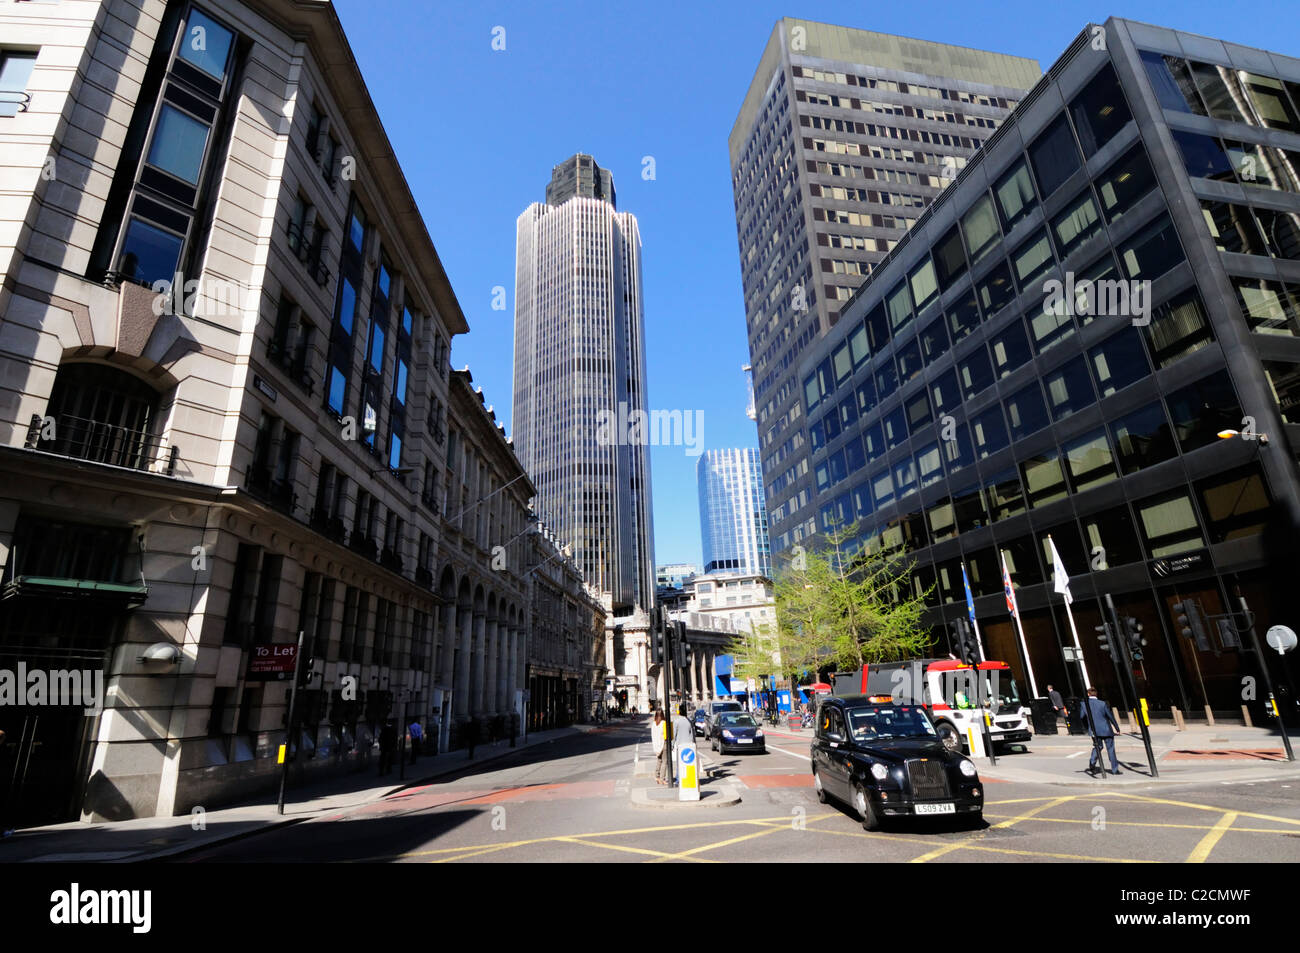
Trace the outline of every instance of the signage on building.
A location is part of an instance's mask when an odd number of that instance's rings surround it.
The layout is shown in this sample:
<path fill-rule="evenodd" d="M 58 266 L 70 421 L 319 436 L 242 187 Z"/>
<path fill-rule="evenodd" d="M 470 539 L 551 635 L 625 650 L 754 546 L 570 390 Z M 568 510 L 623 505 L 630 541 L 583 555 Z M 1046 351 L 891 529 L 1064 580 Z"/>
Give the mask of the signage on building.
<path fill-rule="evenodd" d="M 1204 550 L 1176 557 L 1156 559 L 1151 564 L 1151 570 L 1155 576 L 1163 578 L 1195 569 L 1208 567 L 1208 553 Z"/>
<path fill-rule="evenodd" d="M 253 645 L 247 673 L 250 679 L 284 679 L 293 673 L 295 666 L 295 659 L 297 647 L 295 643 L 273 643 Z"/>
<path fill-rule="evenodd" d="M 273 401 L 276 401 L 278 397 L 277 391 L 264 381 L 260 376 L 254 375 L 253 382 L 255 388 Z"/>

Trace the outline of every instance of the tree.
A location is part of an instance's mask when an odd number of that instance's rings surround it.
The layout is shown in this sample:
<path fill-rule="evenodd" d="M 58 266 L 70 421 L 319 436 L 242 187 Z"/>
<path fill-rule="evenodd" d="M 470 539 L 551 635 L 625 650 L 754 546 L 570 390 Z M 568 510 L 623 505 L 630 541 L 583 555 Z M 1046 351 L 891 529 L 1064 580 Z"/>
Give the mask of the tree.
<path fill-rule="evenodd" d="M 932 642 L 929 628 L 919 621 L 925 609 L 924 597 L 913 594 L 911 579 L 913 564 L 880 552 L 872 553 L 856 546 L 857 523 L 842 528 L 834 528 L 820 537 L 821 547 L 810 551 L 797 546 L 788 565 L 777 575 L 775 593 L 780 651 L 786 670 L 799 672 L 814 668 L 859 669 L 867 663 L 921 656 Z"/>

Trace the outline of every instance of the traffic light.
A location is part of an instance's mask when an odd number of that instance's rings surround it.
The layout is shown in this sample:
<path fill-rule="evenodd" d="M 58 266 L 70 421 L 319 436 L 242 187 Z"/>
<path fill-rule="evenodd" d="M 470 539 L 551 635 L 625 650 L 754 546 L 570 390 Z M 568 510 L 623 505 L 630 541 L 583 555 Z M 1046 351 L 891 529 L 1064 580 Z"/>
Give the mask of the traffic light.
<path fill-rule="evenodd" d="M 1147 640 L 1142 636 L 1143 626 L 1141 622 L 1133 616 L 1125 617 L 1123 621 L 1131 658 L 1135 663 L 1143 660 L 1143 647 L 1147 644 Z"/>
<path fill-rule="evenodd" d="M 1113 634 L 1109 623 L 1104 623 L 1094 628 L 1098 633 L 1097 637 L 1100 644 L 1101 650 L 1113 660 L 1118 661 L 1117 655 L 1118 647 L 1113 643 L 1112 638 Z"/>
<path fill-rule="evenodd" d="M 656 607 L 650 611 L 649 630 L 649 638 L 651 650 L 651 664 L 662 664 L 665 659 L 665 642 L 661 609 Z"/>
<path fill-rule="evenodd" d="M 1174 603 L 1172 607 L 1177 616 L 1176 621 L 1181 636 L 1195 641 L 1200 648 L 1208 648 L 1208 641 L 1202 620 L 1199 605 L 1191 599 L 1186 601 Z"/>
<path fill-rule="evenodd" d="M 959 660 L 965 663 L 970 662 L 968 645 L 963 627 L 962 620 L 957 620 L 952 623 L 952 638 L 953 652 Z"/>
<path fill-rule="evenodd" d="M 675 631 L 674 646 L 677 668 L 682 669 L 687 668 L 688 660 L 688 648 L 686 642 L 686 623 L 680 620 L 669 624 L 674 626 Z"/>

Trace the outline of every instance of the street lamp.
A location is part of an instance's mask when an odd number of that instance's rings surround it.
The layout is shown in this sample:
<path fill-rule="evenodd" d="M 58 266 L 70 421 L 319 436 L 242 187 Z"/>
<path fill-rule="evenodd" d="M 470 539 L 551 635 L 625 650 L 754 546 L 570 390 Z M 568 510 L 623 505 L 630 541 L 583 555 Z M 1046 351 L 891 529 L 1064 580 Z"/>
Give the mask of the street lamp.
<path fill-rule="evenodd" d="M 1236 430 L 1227 429 L 1218 432 L 1216 436 L 1220 439 L 1230 439 L 1234 437 L 1239 437 L 1243 439 L 1255 441 L 1262 445 L 1269 445 L 1269 436 L 1263 433 L 1248 435 Z"/>

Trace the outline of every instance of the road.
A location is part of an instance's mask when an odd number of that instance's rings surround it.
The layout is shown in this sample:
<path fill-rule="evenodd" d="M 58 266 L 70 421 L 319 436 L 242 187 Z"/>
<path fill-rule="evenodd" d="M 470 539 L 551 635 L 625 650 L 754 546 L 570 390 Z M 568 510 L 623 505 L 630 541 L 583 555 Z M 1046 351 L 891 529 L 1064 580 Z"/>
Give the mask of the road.
<path fill-rule="evenodd" d="M 739 790 L 743 801 L 733 806 L 659 808 L 632 803 L 633 788 L 652 788 L 648 728 L 641 724 L 617 723 L 516 752 L 427 786 L 409 789 L 381 801 L 182 856 L 184 862 L 333 861 L 418 863 L 531 862 L 627 862 L 887 861 L 925 863 L 1122 862 L 1300 862 L 1300 781 L 1162 785 L 1072 787 L 997 779 L 997 769 L 981 770 L 986 783 L 985 828 L 957 831 L 946 818 L 896 823 L 877 833 L 865 832 L 847 807 L 817 803 L 810 786 L 807 735 L 768 731 L 768 753 L 720 756 L 703 747 L 702 757 L 717 779 Z M 1037 757 L 1031 752 L 1000 758 L 1000 765 Z M 1061 752 L 1041 753 L 1055 763 Z"/>

